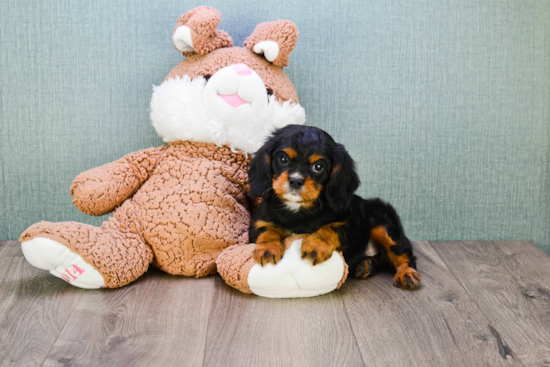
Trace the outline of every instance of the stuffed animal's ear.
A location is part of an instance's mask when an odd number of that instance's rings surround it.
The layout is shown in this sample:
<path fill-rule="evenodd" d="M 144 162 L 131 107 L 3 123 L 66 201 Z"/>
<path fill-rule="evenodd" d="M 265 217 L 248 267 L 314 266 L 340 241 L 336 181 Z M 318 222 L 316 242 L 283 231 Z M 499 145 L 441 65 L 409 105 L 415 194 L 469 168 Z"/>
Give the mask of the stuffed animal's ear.
<path fill-rule="evenodd" d="M 359 178 L 355 170 L 355 163 L 342 144 L 337 144 L 334 151 L 331 174 L 326 189 L 325 194 L 330 206 L 336 210 L 346 209 L 350 205 L 352 197 L 360 184 Z"/>
<path fill-rule="evenodd" d="M 243 42 L 245 47 L 258 54 L 263 54 L 265 58 L 276 66 L 283 67 L 288 65 L 290 54 L 293 50 L 298 39 L 298 30 L 296 26 L 293 22 L 285 20 L 279 20 L 279 21 L 263 23 L 259 24 L 251 35 Z"/>
<path fill-rule="evenodd" d="M 210 7 L 200 6 L 189 11 L 178 18 L 177 23 L 174 29 L 172 39 L 176 49 L 180 51 L 186 56 L 190 56 L 196 52 L 200 54 L 205 54 L 219 48 L 233 46 L 232 39 L 226 32 L 216 29 L 221 20 L 221 13 L 217 10 Z"/>
<path fill-rule="evenodd" d="M 277 145 L 277 144 L 273 138 L 271 138 L 255 153 L 250 163 L 248 173 L 250 188 L 249 196 L 253 198 L 266 197 L 271 193 L 272 188 L 271 156 Z"/>

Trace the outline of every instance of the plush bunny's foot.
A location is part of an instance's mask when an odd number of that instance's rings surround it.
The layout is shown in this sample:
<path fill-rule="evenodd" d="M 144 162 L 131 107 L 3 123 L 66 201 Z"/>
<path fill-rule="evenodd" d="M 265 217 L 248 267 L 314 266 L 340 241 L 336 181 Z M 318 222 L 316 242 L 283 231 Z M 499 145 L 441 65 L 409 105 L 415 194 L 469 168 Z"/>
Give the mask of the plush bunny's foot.
<path fill-rule="evenodd" d="M 340 253 L 336 252 L 327 260 L 319 265 L 313 266 L 310 260 L 301 258 L 301 248 L 302 240 L 305 235 L 288 237 L 283 243 L 286 249 L 284 257 L 275 265 L 269 263 L 263 267 L 254 260 L 253 255 L 255 244 L 241 246 L 237 245 L 232 246 L 223 251 L 216 261 L 219 273 L 229 285 L 245 293 L 253 293 L 260 296 L 272 298 L 289 298 L 312 297 L 328 293 L 340 287 L 347 277 L 348 267 Z"/>
<path fill-rule="evenodd" d="M 102 227 L 96 227 L 81 223 L 73 222 L 63 222 L 59 223 L 43 222 L 36 223 L 27 229 L 20 237 L 24 254 L 28 261 L 36 267 L 46 270 L 74 285 L 83 288 L 117 288 L 125 285 L 135 280 L 146 271 L 153 258 L 152 250 L 145 244 L 140 236 L 132 232 L 131 223 L 118 221 L 117 217 L 130 211 L 121 214 L 118 212 L 128 208 L 123 204 L 108 221 L 103 223 Z"/>
<path fill-rule="evenodd" d="M 314 266 L 309 259 L 301 259 L 301 253 L 302 239 L 294 241 L 286 251 L 284 256 L 276 266 L 271 265 L 267 265 L 263 267 L 257 264 L 252 267 L 248 276 L 248 283 L 253 293 L 262 296 L 272 298 L 287 298 L 310 297 L 328 293 L 337 288 L 344 274 L 344 262 L 341 256 L 336 254 L 322 263 Z"/>
<path fill-rule="evenodd" d="M 103 287 L 105 282 L 100 273 L 92 266 L 84 261 L 82 257 L 56 241 L 47 238 L 37 237 L 22 243 L 22 250 L 25 257 L 30 264 L 42 270 L 47 270 L 53 275 L 64 280 L 72 285 L 76 287 L 88 289 L 95 289 Z"/>

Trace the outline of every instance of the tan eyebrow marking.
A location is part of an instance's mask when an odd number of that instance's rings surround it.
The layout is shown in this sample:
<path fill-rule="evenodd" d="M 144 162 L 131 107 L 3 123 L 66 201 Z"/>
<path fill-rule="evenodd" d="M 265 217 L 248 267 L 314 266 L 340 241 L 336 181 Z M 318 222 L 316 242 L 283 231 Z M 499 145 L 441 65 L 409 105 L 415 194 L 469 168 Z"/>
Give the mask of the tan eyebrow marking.
<path fill-rule="evenodd" d="M 314 154 L 310 156 L 308 160 L 309 160 L 309 164 L 310 162 L 311 164 L 323 158 L 323 157 L 317 154 Z"/>
<path fill-rule="evenodd" d="M 289 147 L 290 148 L 286 148 L 282 150 L 288 155 L 290 159 L 292 159 L 296 158 L 297 154 L 297 152 L 293 149 Z"/>

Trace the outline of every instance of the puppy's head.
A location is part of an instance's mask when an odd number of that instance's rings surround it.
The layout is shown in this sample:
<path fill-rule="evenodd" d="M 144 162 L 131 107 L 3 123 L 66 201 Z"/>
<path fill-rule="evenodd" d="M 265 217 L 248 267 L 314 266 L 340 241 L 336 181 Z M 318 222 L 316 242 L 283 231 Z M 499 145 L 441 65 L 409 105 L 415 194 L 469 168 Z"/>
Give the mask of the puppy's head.
<path fill-rule="evenodd" d="M 329 134 L 322 130 L 314 127 L 295 125 L 290 125 L 275 132 L 255 155 L 251 162 L 249 171 L 250 195 L 255 198 L 276 195 L 290 210 L 297 211 L 303 208 L 310 208 L 316 205 L 321 199 L 325 199 L 329 206 L 335 210 L 341 210 L 348 207 L 353 195 L 360 183 L 353 160 L 342 145 L 335 142 Z"/>

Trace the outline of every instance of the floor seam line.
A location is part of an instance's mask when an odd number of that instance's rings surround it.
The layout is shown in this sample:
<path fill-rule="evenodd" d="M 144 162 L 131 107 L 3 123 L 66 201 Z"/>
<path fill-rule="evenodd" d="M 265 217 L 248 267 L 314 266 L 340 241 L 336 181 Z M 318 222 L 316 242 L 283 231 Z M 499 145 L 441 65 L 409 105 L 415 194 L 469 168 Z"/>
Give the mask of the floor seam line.
<path fill-rule="evenodd" d="M 354 330 L 350 319 L 346 304 L 341 293 L 343 291 L 338 292 L 339 295 L 345 310 L 347 319 L 356 345 L 363 364 L 363 366 L 367 366 L 365 362 L 364 357 L 359 346 L 359 344 Z"/>
<path fill-rule="evenodd" d="M 208 339 L 208 332 L 211 320 L 211 316 L 213 312 L 214 306 L 214 297 L 217 292 L 216 289 L 216 281 L 217 283 L 216 277 L 217 273 L 213 278 L 213 285 L 214 283 L 213 289 L 212 296 L 210 304 L 210 310 L 208 319 L 206 327 L 205 338 L 204 346 L 203 350 L 202 363 L 201 365 L 204 366 L 205 364 L 206 351 Z"/>

